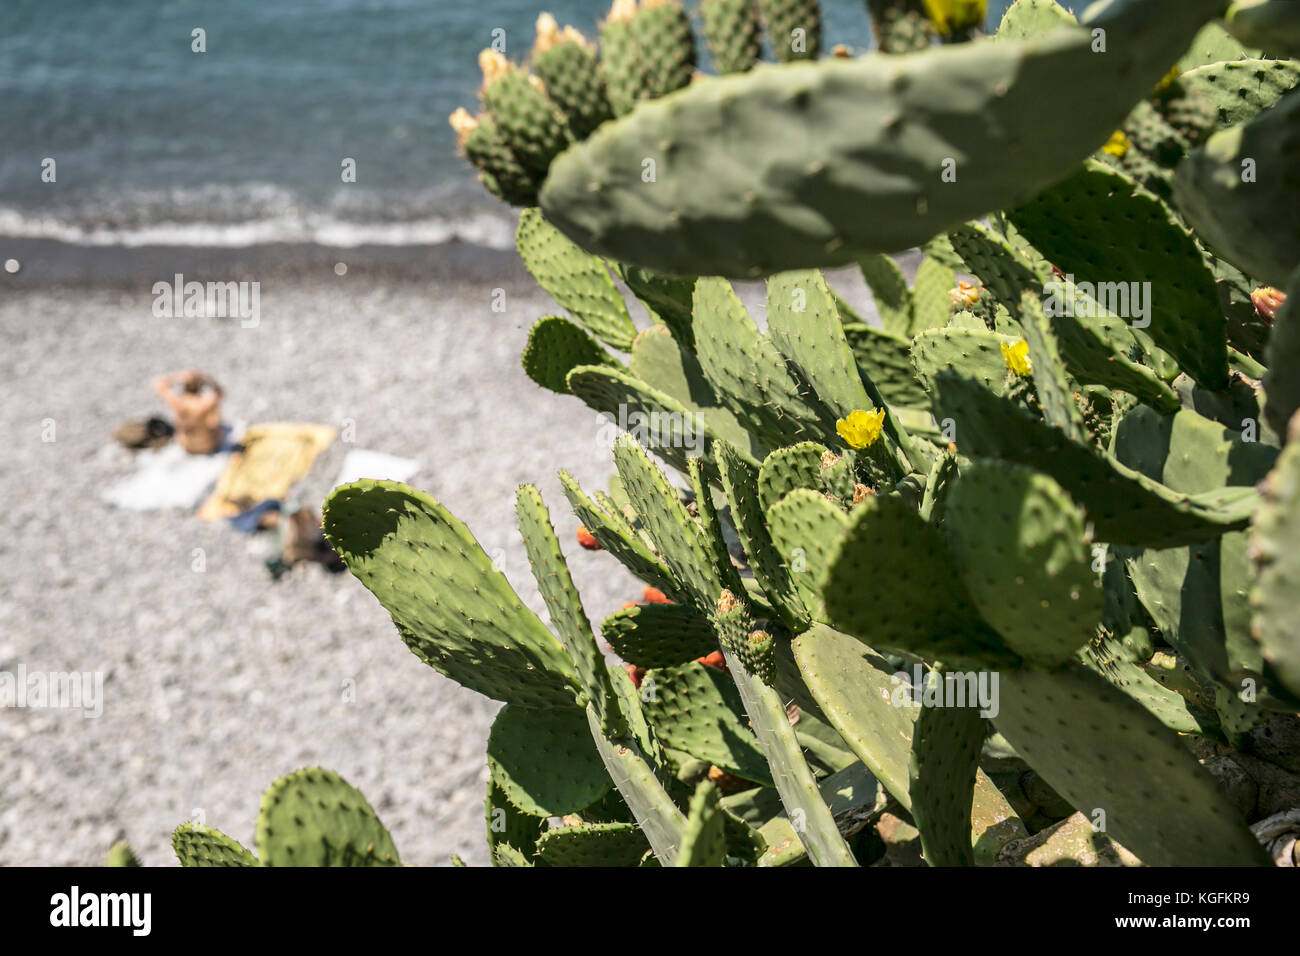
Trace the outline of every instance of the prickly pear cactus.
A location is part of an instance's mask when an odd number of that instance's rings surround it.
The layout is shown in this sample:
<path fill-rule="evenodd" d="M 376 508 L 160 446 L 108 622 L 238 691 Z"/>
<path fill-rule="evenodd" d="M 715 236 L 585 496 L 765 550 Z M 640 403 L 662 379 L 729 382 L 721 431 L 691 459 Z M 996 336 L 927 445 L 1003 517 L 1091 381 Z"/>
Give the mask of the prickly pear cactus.
<path fill-rule="evenodd" d="M 484 111 L 454 118 L 464 153 L 502 198 L 526 205 L 517 239 L 523 261 L 569 316 L 546 316 L 532 329 L 522 364 L 543 388 L 625 423 L 631 411 L 673 427 L 619 437 L 608 492 L 559 476 L 586 539 L 647 584 L 646 597 L 592 627 L 539 491 L 519 489 L 518 520 L 550 625 L 530 612 L 464 526 L 429 494 L 392 482 L 362 481 L 336 488 L 324 508 L 324 533 L 421 661 L 505 704 L 490 738 L 484 819 L 494 865 L 847 866 L 886 863 L 880 833 L 912 826 L 929 866 L 1112 860 L 1153 865 L 1268 865 L 1251 825 L 1292 809 L 1277 794 L 1300 792 L 1295 754 L 1271 752 L 1272 727 L 1300 728 L 1296 605 L 1298 504 L 1296 176 L 1280 160 L 1295 137 L 1297 63 L 1260 57 L 1211 24 L 1223 0 L 1106 0 L 1077 21 L 1051 0 L 1016 0 L 995 38 L 978 37 L 982 3 L 871 1 L 881 52 L 825 58 L 816 2 L 704 0 L 701 20 L 720 77 L 696 77 L 689 15 L 675 0 L 617 0 L 601 28 L 599 52 L 544 17 L 530 67 L 485 58 Z M 311 770 L 278 782 L 266 797 L 254 855 L 217 831 L 184 825 L 174 839 L 181 861 L 199 864 L 396 864 L 396 851 L 364 799 L 335 776 Z M 820 267 L 858 265 L 881 323 L 870 320 Z M 1276 5 L 1240 3 L 1228 26 L 1254 41 L 1263 15 L 1288 35 Z M 765 317 L 757 322 L 727 278 L 767 277 Z M 644 305 L 648 327 L 635 324 L 614 276 Z M 924 252 L 913 277 L 890 255 L 914 246 Z M 758 23 L 776 60 L 758 64 Z"/>

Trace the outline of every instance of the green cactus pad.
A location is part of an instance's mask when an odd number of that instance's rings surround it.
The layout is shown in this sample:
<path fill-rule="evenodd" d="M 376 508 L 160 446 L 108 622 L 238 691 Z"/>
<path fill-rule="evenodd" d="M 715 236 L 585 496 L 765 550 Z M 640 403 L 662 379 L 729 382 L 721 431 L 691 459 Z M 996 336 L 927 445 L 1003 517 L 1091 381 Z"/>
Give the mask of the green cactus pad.
<path fill-rule="evenodd" d="M 1021 295 L 1020 308 L 1014 313 L 1023 331 L 1031 364 L 1031 373 L 1036 395 L 1046 422 L 1058 428 L 1075 441 L 1082 440 L 1085 431 L 1081 412 L 1075 400 L 1076 388 L 1066 372 L 1060 356 L 1059 344 L 1042 307 L 1041 300 L 1030 291 L 1026 291 Z"/>
<path fill-rule="evenodd" d="M 1071 172 L 1120 125 L 1133 103 L 1153 87 L 1207 19 L 1221 12 L 1221 0 L 1129 0 L 1097 6 L 1090 22 L 1023 43 L 978 42 L 943 46 L 903 58 L 873 56 L 758 68 L 693 84 L 677 95 L 650 102 L 570 149 L 553 164 L 539 198 L 551 221 L 586 249 L 668 273 L 754 277 L 788 269 L 848 264 L 865 255 L 906 249 L 993 209 L 1015 205 Z M 1094 28 L 1122 38 L 1101 57 L 1092 51 Z M 657 163 L 657 181 L 648 190 L 641 176 L 646 158 Z M 944 161 L 954 160 L 958 180 L 943 182 Z M 1056 89 L 1060 95 L 1045 100 L 1044 88 Z"/>
<path fill-rule="evenodd" d="M 871 292 L 885 332 L 901 336 L 912 335 L 912 296 L 902 271 L 892 258 L 881 253 L 859 259 L 858 266 Z"/>
<path fill-rule="evenodd" d="M 666 759 L 661 745 L 649 725 L 644 711 L 641 693 L 624 667 L 611 664 L 608 668 L 613 687 L 629 729 L 629 737 L 639 752 L 640 758 L 659 771 L 666 767 Z M 607 740 L 603 738 L 596 742 L 605 760 L 603 745 Z M 610 763 L 606 758 L 607 771 Z M 633 805 L 626 803 L 630 810 Z"/>
<path fill-rule="evenodd" d="M 715 765 L 729 772 L 761 784 L 772 784 L 771 772 L 746 719 L 739 695 L 730 677 L 718 668 L 692 662 L 676 667 L 650 670 L 643 681 L 643 708 L 650 724 L 663 744 Z M 644 693 L 647 681 L 653 681 L 653 696 Z"/>
<path fill-rule="evenodd" d="M 948 499 L 944 526 L 965 586 L 983 617 L 1021 657 L 1041 664 L 1054 665 L 1070 659 L 1095 633 L 1102 616 L 1103 592 L 1090 568 L 1090 551 L 1083 513 L 1052 478 L 1025 468 L 992 462 L 978 462 L 964 469 Z"/>
<path fill-rule="evenodd" d="M 857 639 L 820 624 L 816 624 L 793 640 L 792 647 L 802 676 L 830 723 L 885 788 L 906 807 L 910 807 L 909 776 L 909 757 L 916 712 L 911 706 L 896 706 L 894 696 L 901 685 L 893 678 L 894 671 L 886 661 Z M 899 699 L 910 703 L 910 694 Z"/>
<path fill-rule="evenodd" d="M 1293 60 L 1248 59 L 1207 64 L 1180 75 L 1180 81 L 1185 88 L 1207 98 L 1215 112 L 1219 128 L 1224 129 L 1250 120 L 1274 104 L 1285 94 L 1300 84 L 1300 64 Z"/>
<path fill-rule="evenodd" d="M 261 865 L 257 858 L 248 850 L 236 841 L 217 829 L 194 823 L 185 823 L 176 828 L 172 835 L 172 846 L 182 867 L 253 867 Z"/>
<path fill-rule="evenodd" d="M 840 832 L 835 810 L 829 804 L 804 756 L 797 734 L 791 724 L 784 697 L 765 679 L 747 670 L 740 657 L 724 648 L 724 655 L 747 714 L 771 771 L 771 775 L 786 814 L 810 860 L 817 866 L 857 866 L 856 860 Z"/>
<path fill-rule="evenodd" d="M 629 24 L 634 34 L 646 80 L 644 95 L 653 98 L 661 97 L 688 85 L 695 69 L 695 43 L 688 15 L 679 0 L 642 0 L 642 4 Z"/>
<path fill-rule="evenodd" d="M 612 263 L 618 275 L 647 308 L 670 332 L 680 347 L 694 354 L 694 341 L 692 323 L 693 298 L 695 279 L 661 275 L 646 269 L 621 263 Z"/>
<path fill-rule="evenodd" d="M 593 739 L 610 776 L 651 846 L 660 865 L 674 866 L 685 828 L 685 818 L 664 789 L 655 769 L 648 760 L 641 741 L 631 738 L 618 742 L 610 740 L 603 735 L 593 714 L 589 710 L 588 717 Z M 627 694 L 615 684 L 621 699 L 627 700 L 629 707 L 639 708 L 631 681 L 623 674 Z M 634 725 L 638 722 L 629 716 L 629 723 Z"/>
<path fill-rule="evenodd" d="M 718 789 L 708 781 L 700 781 L 691 799 L 684 838 L 676 866 L 709 867 L 723 866 L 727 852 L 726 815 L 720 808 Z"/>
<path fill-rule="evenodd" d="M 602 260 L 583 251 L 562 235 L 535 209 L 527 209 L 521 213 L 516 234 L 516 245 L 525 265 L 545 291 L 594 336 L 614 348 L 624 351 L 630 350 L 636 331 L 625 305 L 606 269 Z"/>
<path fill-rule="evenodd" d="M 280 778 L 271 785 L 263 796 L 256 829 L 257 854 L 265 866 L 399 866 L 398 854 L 390 836 L 363 795 L 334 772 L 320 768 L 307 768 Z"/>
<path fill-rule="evenodd" d="M 531 82 L 526 71 L 511 67 L 483 89 L 483 103 L 494 118 L 499 129 L 522 165 L 533 173 L 545 175 L 553 159 L 564 149 L 568 142 L 563 118 L 554 102 Z"/>
<path fill-rule="evenodd" d="M 772 276 L 767 283 L 767 309 L 768 337 L 787 360 L 815 390 L 818 398 L 836 418 L 845 418 L 854 410 L 872 407 L 863 384 L 852 350 L 846 340 L 834 298 L 820 273 L 814 270 L 782 273 Z"/>
<path fill-rule="evenodd" d="M 1177 737 L 1137 703 L 1080 664 L 1052 671 L 1029 668 L 1001 672 L 1000 710 L 993 723 L 1016 750 L 1066 801 L 1092 819 L 1095 810 L 1104 810 L 1106 832 L 1151 866 L 1232 866 L 1265 865 L 1268 859 L 1233 805 Z"/>
<path fill-rule="evenodd" d="M 1263 52 L 1256 48 L 1249 48 L 1235 37 L 1228 33 L 1219 22 L 1211 22 L 1201 29 L 1194 38 L 1189 48 L 1177 64 L 1178 69 L 1184 72 L 1206 65 L 1226 61 L 1259 58 Z"/>
<path fill-rule="evenodd" d="M 507 704 L 498 714 L 492 726 L 488 743 L 488 758 L 492 779 L 512 805 L 524 814 L 541 818 L 577 813 L 604 797 L 613 786 L 587 730 L 587 720 L 583 711 L 574 707 L 559 709 L 526 708 Z"/>
<path fill-rule="evenodd" d="M 761 31 L 754 0 L 703 0 L 700 9 L 704 34 L 710 54 L 719 73 L 734 73 L 748 71 L 758 62 L 761 51 Z"/>
<path fill-rule="evenodd" d="M 1252 639 L 1246 593 L 1249 587 L 1245 532 L 1234 532 L 1188 548 L 1149 550 L 1129 558 L 1128 569 L 1140 599 L 1160 628 L 1166 640 L 1179 650 L 1203 678 L 1234 682 L 1260 671 L 1259 650 Z M 1140 406 L 1126 413 L 1115 428 L 1114 451 L 1118 460 L 1178 493 L 1194 494 L 1228 486 L 1253 486 L 1263 478 L 1276 459 L 1277 450 L 1257 442 L 1243 442 L 1238 431 L 1204 418 L 1189 409 L 1166 418 Z"/>
<path fill-rule="evenodd" d="M 1007 393 L 1007 365 L 1001 351 L 1002 344 L 1016 342 L 1015 338 L 981 329 L 943 328 L 926 331 L 916 336 L 911 342 L 911 359 L 920 380 L 930 390 L 936 378 L 941 372 L 954 372 L 979 381 L 992 392 L 1002 395 Z"/>
<path fill-rule="evenodd" d="M 947 451 L 936 457 L 933 465 L 927 476 L 925 488 L 919 513 L 923 520 L 936 525 L 941 524 L 946 508 L 947 497 L 955 480 L 958 476 L 958 463 L 956 454 L 951 451 Z"/>
<path fill-rule="evenodd" d="M 627 525 L 626 521 L 614 512 L 603 509 L 584 494 L 574 478 L 562 470 L 559 474 L 562 487 L 575 513 L 587 529 L 607 551 L 637 577 L 658 588 L 673 601 L 685 601 L 687 592 L 661 558 L 652 551 L 641 537 Z"/>
<path fill-rule="evenodd" d="M 537 856 L 546 866 L 573 867 L 620 867 L 637 866 L 649 848 L 645 837 L 634 823 L 593 823 L 554 828 L 544 831 L 537 843 Z"/>
<path fill-rule="evenodd" d="M 755 578 L 767 599 L 786 625 L 797 631 L 809 624 L 808 612 L 793 584 L 783 558 L 774 544 L 763 511 L 759 493 L 759 471 L 744 460 L 731 445 L 719 444 L 717 457 L 721 480 L 729 503 L 731 518 L 744 549 Z"/>
<path fill-rule="evenodd" d="M 1103 632 L 1085 648 L 1082 658 L 1084 664 L 1114 686 L 1136 701 L 1168 728 L 1178 733 L 1191 734 L 1205 734 L 1207 729 L 1189 707 L 1186 699 L 1173 690 L 1162 685 L 1133 660 L 1117 638 L 1108 636 Z"/>
<path fill-rule="evenodd" d="M 628 18 L 622 19 L 608 19 L 602 22 L 600 28 L 600 67 L 606 83 L 607 95 L 614 116 L 618 117 L 629 113 L 641 99 L 649 96 L 647 70 L 635 35 Z"/>
<path fill-rule="evenodd" d="M 849 522 L 843 511 L 818 491 L 804 488 L 791 491 L 768 511 L 768 521 L 776 554 L 806 607 L 815 610 L 821 607 L 821 600 L 816 588 L 835 544 Z"/>
<path fill-rule="evenodd" d="M 127 841 L 121 840 L 111 846 L 105 857 L 103 866 L 113 868 L 134 868 L 143 866 Z M 175 834 L 173 834 L 173 844 L 175 844 Z"/>
<path fill-rule="evenodd" d="M 1211 389 L 1221 389 L 1227 384 L 1226 321 L 1218 306 L 1213 277 L 1193 236 L 1172 218 L 1165 204 L 1118 171 L 1091 161 L 1080 172 L 1011 212 L 1010 218 L 1023 235 L 1063 272 L 1075 276 L 1075 282 L 1128 284 L 1135 281 L 1150 282 L 1148 334 L 1157 345 L 1169 353 L 1199 384 Z"/>
<path fill-rule="evenodd" d="M 815 60 L 820 52 L 822 28 L 819 0 L 757 0 L 759 14 L 766 32 L 769 46 L 773 56 L 780 62 L 793 62 L 801 60 Z"/>
<path fill-rule="evenodd" d="M 867 6 L 871 19 L 872 34 L 881 53 L 897 54 L 914 52 L 928 48 L 935 38 L 935 29 L 926 12 L 925 0 L 868 0 Z"/>
<path fill-rule="evenodd" d="M 775 504 L 795 489 L 802 488 L 822 492 L 826 490 L 821 474 L 821 463 L 828 450 L 825 446 L 811 442 L 802 442 L 773 451 L 763 462 L 759 472 L 758 483 L 759 500 L 765 512 L 770 511 Z"/>
<path fill-rule="evenodd" d="M 1252 120 L 1215 134 L 1202 146 L 1188 155 L 1175 172 L 1174 202 L 1201 239 L 1216 254 L 1264 282 L 1281 288 L 1300 263 L 1300 243 L 1292 213 L 1300 196 L 1300 165 L 1293 160 L 1300 143 L 1300 91 L 1293 90 L 1272 107 Z M 1250 164 L 1252 181 L 1242 181 L 1247 171 L 1245 164 Z"/>
<path fill-rule="evenodd" d="M 875 497 L 855 508 L 845 534 L 838 541 L 819 584 L 827 623 L 871 645 L 946 661 L 974 660 L 1014 664 L 1016 658 L 980 620 L 958 575 L 954 560 L 938 531 L 921 520 L 914 509 L 898 498 Z M 945 595 L 943 602 L 933 599 L 937 589 Z"/>
<path fill-rule="evenodd" d="M 536 206 L 541 177 L 523 166 L 490 113 L 477 117 L 477 126 L 465 137 L 462 148 L 466 158 L 481 171 L 480 179 L 489 190 L 501 200 L 515 206 Z"/>
<path fill-rule="evenodd" d="M 641 331 L 634 342 L 629 367 L 631 373 L 652 388 L 673 398 L 696 416 L 696 420 L 707 427 L 710 433 L 724 439 L 743 452 L 747 459 L 756 462 L 767 452 L 728 408 L 724 406 L 705 376 L 693 351 L 682 347 L 666 327 L 657 325 Z"/>
<path fill-rule="evenodd" d="M 1053 0 L 1015 0 L 1003 15 L 994 38 L 1001 40 L 1023 41 L 1039 37 L 1059 27 L 1077 23 L 1075 16 Z"/>
<path fill-rule="evenodd" d="M 525 704 L 571 706 L 582 692 L 575 669 L 558 641 L 533 613 L 527 609 L 463 523 L 430 496 L 398 482 L 363 480 L 335 488 L 322 509 L 325 535 L 353 574 L 373 593 L 392 616 L 405 643 L 423 661 L 459 683 L 495 699 Z"/>
<path fill-rule="evenodd" d="M 614 448 L 615 462 L 628 494 L 665 563 L 702 610 L 708 611 L 725 585 L 706 536 L 686 510 L 677 493 L 661 470 L 651 462 L 645 451 L 628 436 L 624 434 L 616 440 Z"/>
<path fill-rule="evenodd" d="M 1152 370 L 1129 359 L 1127 354 L 1140 347 L 1138 341 L 1125 321 L 1100 311 L 1096 316 L 1052 316 L 1052 323 L 1067 369 L 1079 382 L 1122 389 L 1157 407 L 1172 410 L 1178 407 L 1177 395 Z M 1044 285 L 1051 280 L 1051 267 L 1022 241 L 1018 246 L 981 227 L 966 226 L 949 234 L 952 245 L 964 258 L 968 266 L 1008 309 L 1019 309 L 1024 293 L 1030 292 L 1041 297 L 1045 294 Z"/>
<path fill-rule="evenodd" d="M 945 327 L 952 308 L 951 292 L 956 288 L 956 274 L 951 266 L 927 255 L 919 264 L 912 292 L 913 310 L 910 334 L 914 336 L 929 329 Z"/>
<path fill-rule="evenodd" d="M 604 80 L 594 50 L 572 39 L 563 39 L 532 58 L 531 67 L 544 84 L 549 97 L 561 111 L 574 138 L 581 140 L 590 135 L 599 125 L 613 117 L 606 94 Z"/>
<path fill-rule="evenodd" d="M 503 773 L 501 766 L 490 758 L 488 762 L 489 774 L 484 805 L 487 841 L 494 865 L 532 865 L 536 842 L 540 836 L 546 821 L 544 817 L 525 813 L 510 799 L 499 778 Z M 508 849 L 518 852 L 524 859 L 521 863 L 511 860 L 498 862 L 498 852 Z"/>
<path fill-rule="evenodd" d="M 928 396 L 918 379 L 910 358 L 911 343 L 906 337 L 858 323 L 844 325 L 843 331 L 858 365 L 866 376 L 875 384 L 885 402 L 890 406 L 923 407 L 928 404 Z"/>
<path fill-rule="evenodd" d="M 531 329 L 522 356 L 522 365 L 528 377 L 543 387 L 560 394 L 571 394 L 565 378 L 574 367 L 606 364 L 616 366 L 615 360 L 582 328 L 563 317 L 549 316 L 538 320 Z"/>
<path fill-rule="evenodd" d="M 1267 346 L 1267 354 L 1269 370 L 1263 379 L 1267 398 L 1264 407 L 1264 417 L 1275 433 L 1285 436 L 1289 422 L 1300 406 L 1300 265 L 1292 275 L 1286 287 L 1287 300 L 1278 312 Z"/>
<path fill-rule="evenodd" d="M 597 645 L 543 500 L 535 486 L 523 485 L 517 490 L 516 509 L 521 533 L 535 580 L 546 604 L 551 622 L 567 655 L 572 662 L 586 692 L 586 701 L 595 711 L 608 735 L 617 736 L 625 732 L 617 706 L 613 699 L 603 654 Z"/>
<path fill-rule="evenodd" d="M 1300 698 L 1300 628 L 1296 620 L 1296 595 L 1300 593 L 1300 439 L 1300 418 L 1292 418 L 1291 440 L 1266 482 L 1266 502 L 1255 517 L 1250 540 L 1255 573 L 1250 599 L 1254 631 L 1266 663 L 1281 684 L 1295 697 Z"/>
<path fill-rule="evenodd" d="M 761 867 L 807 865 L 809 855 L 791 818 L 781 805 L 779 796 L 769 788 L 743 792 L 723 798 L 723 807 L 757 828 L 757 833 L 767 847 L 756 864 Z M 821 779 L 815 787 L 842 834 L 854 834 L 875 821 L 886 804 L 881 789 L 863 765 L 856 762 L 849 767 Z M 806 819 L 800 822 L 804 832 L 808 829 Z"/>
<path fill-rule="evenodd" d="M 696 283 L 694 297 L 694 334 L 698 359 L 704 374 L 722 401 L 734 412 L 738 419 L 766 445 L 773 448 L 812 437 L 833 427 L 833 422 L 817 424 L 823 417 L 791 374 L 778 350 L 757 328 L 730 284 L 723 279 L 701 278 Z"/>
<path fill-rule="evenodd" d="M 1223 16 L 1224 28 L 1241 42 L 1257 45 L 1270 54 L 1283 57 L 1300 57 L 1300 12 L 1290 0 L 1233 0 Z"/>
<path fill-rule="evenodd" d="M 910 767 L 911 812 L 920 832 L 925 860 L 932 866 L 973 866 L 975 861 L 971 840 L 971 813 L 975 780 L 987 723 L 976 708 L 943 706 L 921 708 L 913 732 Z M 942 680 L 942 672 L 934 671 L 931 678 Z"/>
<path fill-rule="evenodd" d="M 709 484 L 703 459 L 690 458 L 687 471 L 693 498 L 692 504 L 695 510 L 695 523 L 701 532 L 719 579 L 725 588 L 735 593 L 742 593 L 745 587 L 736 563 L 732 558 L 714 500 L 713 490 Z M 718 480 L 714 471 L 714 481 Z"/>
<path fill-rule="evenodd" d="M 656 668 L 684 664 L 717 650 L 717 640 L 709 619 L 690 605 L 676 604 L 646 604 L 623 609 L 605 618 L 601 626 L 603 637 L 623 660 L 643 668 Z"/>
<path fill-rule="evenodd" d="M 1173 547 L 1205 540 L 1244 526 L 1259 497 L 1250 487 L 1233 487 L 1197 495 L 1176 493 L 1089 446 L 1070 442 L 1062 433 L 976 382 L 946 372 L 936 377 L 936 416 L 950 417 L 955 421 L 957 442 L 962 455 L 999 458 L 1041 470 L 1054 477 L 1071 496 L 1085 508 L 1099 540 L 1150 547 Z"/>
<path fill-rule="evenodd" d="M 566 384 L 572 393 L 620 427 L 677 469 L 685 471 L 689 454 L 709 455 L 716 437 L 700 415 L 671 396 L 648 385 L 626 370 L 603 366 L 579 366 L 571 370 L 566 379 Z"/>

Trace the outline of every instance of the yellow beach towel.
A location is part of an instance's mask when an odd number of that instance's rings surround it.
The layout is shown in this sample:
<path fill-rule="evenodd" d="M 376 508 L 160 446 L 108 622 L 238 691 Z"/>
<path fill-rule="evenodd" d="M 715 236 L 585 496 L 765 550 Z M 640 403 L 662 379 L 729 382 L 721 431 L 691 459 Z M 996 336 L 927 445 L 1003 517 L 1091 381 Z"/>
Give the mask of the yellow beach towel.
<path fill-rule="evenodd" d="M 215 489 L 197 513 L 204 520 L 214 521 L 232 517 L 267 499 L 284 500 L 293 485 L 307 474 L 317 456 L 335 440 L 338 431 L 331 426 L 307 423 L 266 423 L 248 427 L 241 441 L 243 450 L 233 454 Z"/>

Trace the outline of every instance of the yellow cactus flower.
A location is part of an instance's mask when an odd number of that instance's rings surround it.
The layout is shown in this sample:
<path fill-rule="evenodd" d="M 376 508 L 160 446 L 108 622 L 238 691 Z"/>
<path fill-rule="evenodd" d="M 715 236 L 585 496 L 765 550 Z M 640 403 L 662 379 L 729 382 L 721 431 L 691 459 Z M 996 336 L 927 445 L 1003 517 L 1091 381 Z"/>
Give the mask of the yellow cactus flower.
<path fill-rule="evenodd" d="M 1116 130 L 1103 146 L 1102 151 L 1117 158 L 1122 158 L 1127 152 L 1131 145 L 1129 138 L 1122 131 Z"/>
<path fill-rule="evenodd" d="M 1179 67 L 1175 64 L 1159 82 L 1156 86 L 1156 91 L 1162 91 L 1167 89 L 1173 85 L 1180 77 L 1181 73 Z"/>
<path fill-rule="evenodd" d="M 987 0 L 923 0 L 926 12 L 935 29 L 940 35 L 945 36 L 983 24 L 986 16 Z"/>
<path fill-rule="evenodd" d="M 847 418 L 839 419 L 836 424 L 837 432 L 851 448 L 860 449 L 868 447 L 878 440 L 883 430 L 885 414 L 884 409 L 873 409 L 869 411 L 859 409 L 851 412 Z"/>
<path fill-rule="evenodd" d="M 1032 372 L 1032 362 L 1029 356 L 1029 348 L 1026 341 L 1022 340 L 1013 343 L 1003 342 L 1000 347 L 1001 352 L 1008 369 L 1020 377 L 1029 377 Z"/>

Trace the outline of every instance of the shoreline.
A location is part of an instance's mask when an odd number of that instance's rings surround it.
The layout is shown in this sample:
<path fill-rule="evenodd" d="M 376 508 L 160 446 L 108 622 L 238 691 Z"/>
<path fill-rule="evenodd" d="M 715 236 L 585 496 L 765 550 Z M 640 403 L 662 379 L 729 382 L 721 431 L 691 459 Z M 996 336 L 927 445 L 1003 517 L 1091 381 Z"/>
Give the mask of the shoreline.
<path fill-rule="evenodd" d="M 240 247 L 162 245 L 118 246 L 71 243 L 62 240 L 0 237 L 0 263 L 13 259 L 19 263 L 19 272 L 0 272 L 0 286 L 7 291 L 76 287 L 118 289 L 147 288 L 157 281 L 171 281 L 177 272 L 197 281 L 337 281 L 336 264 L 345 263 L 348 276 L 397 283 L 439 282 L 507 284 L 533 283 L 513 247 L 503 248 L 456 241 L 437 244 L 332 246 L 312 243 L 269 243 Z"/>

